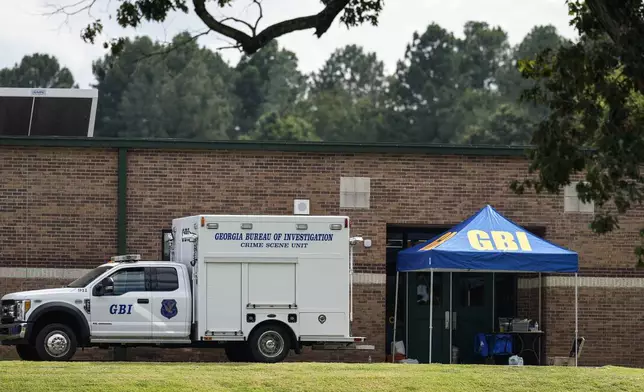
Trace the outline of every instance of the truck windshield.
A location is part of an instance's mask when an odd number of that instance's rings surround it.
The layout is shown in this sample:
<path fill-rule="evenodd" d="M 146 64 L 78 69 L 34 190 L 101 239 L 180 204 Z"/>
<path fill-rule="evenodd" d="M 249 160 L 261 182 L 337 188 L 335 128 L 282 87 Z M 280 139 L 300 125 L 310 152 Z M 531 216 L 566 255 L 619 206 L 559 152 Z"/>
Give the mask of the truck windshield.
<path fill-rule="evenodd" d="M 109 269 L 113 268 L 113 266 L 102 266 L 94 269 L 86 273 L 86 274 L 72 282 L 66 287 L 75 288 L 83 288 L 93 281 L 99 276 Z"/>

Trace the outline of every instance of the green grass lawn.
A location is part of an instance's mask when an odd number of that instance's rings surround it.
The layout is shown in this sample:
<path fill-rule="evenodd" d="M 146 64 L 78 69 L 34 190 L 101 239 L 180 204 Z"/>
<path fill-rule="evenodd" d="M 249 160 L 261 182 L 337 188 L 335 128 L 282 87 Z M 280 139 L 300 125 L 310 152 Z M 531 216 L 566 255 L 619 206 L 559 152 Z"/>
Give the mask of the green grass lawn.
<path fill-rule="evenodd" d="M 196 363 L 85 363 L 81 362 L 63 363 L 6 362 L 0 362 L 0 391 L 32 392 L 49 391 L 82 392 L 151 391 L 157 392 L 192 391 L 294 391 L 459 391 L 476 392 L 491 391 L 495 392 L 610 391 L 644 391 L 644 370 L 614 367 L 591 368 L 543 367 L 471 366 L 381 364 L 332 364 L 284 363 L 275 365 Z"/>

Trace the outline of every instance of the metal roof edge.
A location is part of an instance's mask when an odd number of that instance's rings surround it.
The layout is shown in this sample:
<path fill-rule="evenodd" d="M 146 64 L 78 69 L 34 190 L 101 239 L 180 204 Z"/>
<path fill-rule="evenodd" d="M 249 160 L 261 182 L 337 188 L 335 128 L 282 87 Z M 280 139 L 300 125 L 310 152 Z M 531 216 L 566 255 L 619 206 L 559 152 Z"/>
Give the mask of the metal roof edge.
<path fill-rule="evenodd" d="M 72 147 L 105 148 L 149 149 L 186 150 L 225 150 L 258 151 L 303 152 L 330 153 L 372 153 L 405 154 L 500 156 L 510 156 L 525 157 L 527 152 L 533 147 L 527 146 L 466 145 L 430 144 L 417 145 L 411 144 L 381 143 L 293 142 L 217 141 L 205 141 L 178 139 L 168 139 L 104 138 L 100 137 L 82 138 L 56 137 L 4 137 L 0 138 L 0 146 L 41 147 Z"/>

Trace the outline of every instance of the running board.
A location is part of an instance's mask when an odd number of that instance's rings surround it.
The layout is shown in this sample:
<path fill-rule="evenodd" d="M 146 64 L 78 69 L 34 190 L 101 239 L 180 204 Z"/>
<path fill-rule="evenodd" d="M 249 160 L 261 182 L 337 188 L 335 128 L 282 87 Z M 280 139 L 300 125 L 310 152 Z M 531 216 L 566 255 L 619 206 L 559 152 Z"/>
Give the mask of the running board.
<path fill-rule="evenodd" d="M 361 345 L 357 345 L 354 343 L 328 343 L 324 344 L 316 344 L 310 347 L 314 350 L 375 350 L 375 345 L 367 345 L 363 344 Z"/>
<path fill-rule="evenodd" d="M 376 350 L 374 345 L 359 344 L 365 341 L 365 337 L 353 337 L 331 336 L 305 336 L 300 336 L 300 341 L 303 342 L 314 343 L 310 346 L 314 350 Z"/>
<path fill-rule="evenodd" d="M 104 344 L 150 344 L 158 345 L 167 344 L 190 344 L 193 342 L 189 339 L 148 339 L 132 338 L 128 339 L 118 338 L 91 338 L 90 341 L 91 343 Z"/>
<path fill-rule="evenodd" d="M 302 342 L 328 343 L 358 343 L 366 341 L 364 337 L 349 337 L 334 335 L 329 336 L 321 335 L 301 335 L 299 340 Z"/>

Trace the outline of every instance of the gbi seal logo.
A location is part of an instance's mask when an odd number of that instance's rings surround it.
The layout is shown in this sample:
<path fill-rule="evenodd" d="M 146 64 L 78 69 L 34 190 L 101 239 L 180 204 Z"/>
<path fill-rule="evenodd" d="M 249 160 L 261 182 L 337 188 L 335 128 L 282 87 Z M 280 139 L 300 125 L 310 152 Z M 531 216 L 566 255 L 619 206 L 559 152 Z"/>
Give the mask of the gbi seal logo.
<path fill-rule="evenodd" d="M 169 319 L 170 319 L 176 316 L 178 312 L 176 300 L 172 299 L 164 299 L 166 300 L 162 300 L 161 309 L 161 314 L 165 317 Z"/>

